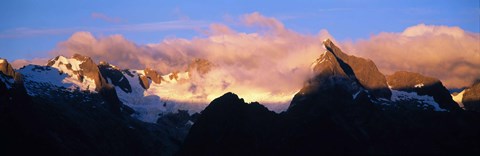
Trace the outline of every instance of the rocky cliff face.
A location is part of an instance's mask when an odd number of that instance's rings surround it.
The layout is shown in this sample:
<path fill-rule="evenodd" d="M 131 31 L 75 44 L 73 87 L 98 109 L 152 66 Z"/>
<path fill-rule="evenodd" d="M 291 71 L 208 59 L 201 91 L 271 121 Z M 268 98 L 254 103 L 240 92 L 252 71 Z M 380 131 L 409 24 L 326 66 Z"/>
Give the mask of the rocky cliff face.
<path fill-rule="evenodd" d="M 150 83 L 148 77 L 144 75 L 139 75 L 139 81 L 141 86 L 145 89 L 149 89 L 150 85 Z"/>
<path fill-rule="evenodd" d="M 354 56 L 348 55 L 341 51 L 341 49 L 336 46 L 331 40 L 328 39 L 323 42 L 328 52 L 332 53 L 339 61 L 340 66 L 342 67 L 348 76 L 355 77 L 362 86 L 369 91 L 372 95 L 376 97 L 390 99 L 391 93 L 386 82 L 385 76 L 380 72 L 376 66 L 373 61 L 367 59 Z"/>
<path fill-rule="evenodd" d="M 132 92 L 132 88 L 128 80 L 122 72 L 121 70 L 105 62 L 101 62 L 98 66 L 100 72 L 103 78 L 105 78 L 107 83 L 114 84 L 112 85 L 117 86 L 127 93 L 131 93 Z"/>
<path fill-rule="evenodd" d="M 396 72 L 392 75 L 387 76 L 387 80 L 389 85 L 392 89 L 397 90 L 409 92 L 415 92 L 421 95 L 428 95 L 433 97 L 435 101 L 439 104 L 441 108 L 453 111 L 457 111 L 461 109 L 458 105 L 452 98 L 449 92 L 443 85 L 441 81 L 435 78 L 424 76 L 420 74 L 416 73 L 403 71 L 398 71 L 400 72 Z"/>
<path fill-rule="evenodd" d="M 13 92 L 17 92 L 17 94 L 21 94 L 25 93 L 26 95 L 26 91 L 24 85 L 24 79 L 22 74 L 17 72 L 13 69 L 11 65 L 6 59 L 1 59 L 0 57 L 0 94 L 10 95 L 9 90 L 12 90 Z"/>
<path fill-rule="evenodd" d="M 477 80 L 472 86 L 466 89 L 465 90 L 463 96 L 462 103 L 463 103 L 466 110 L 477 111 L 475 112 L 480 112 L 480 80 Z"/>
<path fill-rule="evenodd" d="M 9 64 L 7 60 L 3 59 L 0 58 L 0 72 L 1 72 L 5 75 L 13 78 L 14 76 L 15 78 L 15 72 L 11 65 Z"/>
<path fill-rule="evenodd" d="M 159 84 L 161 84 L 163 80 L 164 81 L 165 81 L 163 77 L 158 72 L 154 70 L 149 68 L 145 68 L 143 71 L 143 74 L 139 74 L 139 81 L 141 86 L 145 89 L 149 89 L 151 84 L 150 85 L 150 81 L 151 79 L 152 83 Z"/>

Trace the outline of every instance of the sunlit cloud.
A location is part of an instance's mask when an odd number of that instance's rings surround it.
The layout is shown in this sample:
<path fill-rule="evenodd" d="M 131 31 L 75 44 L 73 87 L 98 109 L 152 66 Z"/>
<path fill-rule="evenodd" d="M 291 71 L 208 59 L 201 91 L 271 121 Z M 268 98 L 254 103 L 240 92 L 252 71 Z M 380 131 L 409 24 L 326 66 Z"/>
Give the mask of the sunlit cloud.
<path fill-rule="evenodd" d="M 439 26 L 419 24 L 418 25 L 406 28 L 403 32 L 397 33 L 389 33 L 385 32 L 372 36 L 368 39 L 360 40 L 353 42 L 346 42 L 343 45 L 346 50 L 353 54 L 372 59 L 384 74 L 392 74 L 393 72 L 402 70 L 407 71 L 411 71 L 438 78 L 444 82 L 447 87 L 458 88 L 468 86 L 476 79 L 480 77 L 480 33 L 467 32 L 458 27 Z"/>
<path fill-rule="evenodd" d="M 14 60 L 14 61 L 10 63 L 14 69 L 18 69 L 26 65 L 32 64 L 37 65 L 46 65 L 48 60 L 50 59 L 44 58 L 35 58 L 33 59 L 28 60 L 24 59 L 20 59 Z"/>

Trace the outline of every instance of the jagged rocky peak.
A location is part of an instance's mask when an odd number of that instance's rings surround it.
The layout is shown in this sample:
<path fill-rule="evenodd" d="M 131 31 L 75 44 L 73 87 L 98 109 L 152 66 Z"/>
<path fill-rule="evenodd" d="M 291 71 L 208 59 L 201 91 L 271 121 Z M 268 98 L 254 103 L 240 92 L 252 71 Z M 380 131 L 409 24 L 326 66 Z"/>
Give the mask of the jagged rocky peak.
<path fill-rule="evenodd" d="M 409 92 L 415 92 L 419 95 L 425 95 L 432 96 L 437 103 L 438 103 L 441 108 L 449 110 L 460 110 L 460 108 L 456 102 L 452 98 L 449 92 L 439 79 L 422 75 L 418 73 L 403 71 L 398 71 L 391 75 L 386 76 L 388 84 L 391 89 Z"/>
<path fill-rule="evenodd" d="M 12 78 L 15 77 L 15 71 L 11 65 L 6 59 L 0 58 L 0 72 L 1 72 L 7 76 L 12 77 Z"/>
<path fill-rule="evenodd" d="M 132 88 L 128 80 L 120 69 L 121 68 L 115 67 L 117 66 L 112 65 L 105 61 L 100 61 L 98 67 L 103 78 L 105 78 L 106 82 L 110 84 L 112 84 L 118 87 L 127 93 L 131 93 L 132 92 Z M 129 70 L 124 70 L 127 71 Z"/>
<path fill-rule="evenodd" d="M 88 90 L 92 90 L 99 91 L 103 87 L 105 87 L 106 83 L 105 79 L 102 76 L 100 72 L 98 67 L 90 57 L 78 54 L 74 54 L 72 58 L 68 58 L 63 56 L 58 56 L 48 61 L 47 66 L 52 66 L 50 67 L 56 68 L 61 72 L 68 74 L 71 77 L 73 77 L 88 86 Z"/>
<path fill-rule="evenodd" d="M 348 77 L 347 73 L 341 68 L 340 64 L 337 60 L 337 59 L 333 53 L 327 51 L 320 55 L 320 56 L 314 63 L 313 67 L 313 71 L 317 73 L 315 74 L 328 76 L 330 75 L 334 75 L 342 77 Z"/>
<path fill-rule="evenodd" d="M 323 43 L 327 51 L 323 53 L 317 61 L 313 65 L 313 69 L 316 74 L 325 75 L 334 75 L 348 78 L 358 82 L 359 84 L 374 96 L 378 98 L 384 98 L 389 99 L 391 95 L 391 92 L 388 88 L 385 76 L 380 72 L 374 62 L 370 60 L 346 54 L 329 39 L 326 39 Z"/>
<path fill-rule="evenodd" d="M 142 73 L 141 71 L 138 75 L 140 85 L 145 89 L 149 89 L 149 88 L 151 84 L 150 79 L 153 83 L 160 84 L 163 82 L 161 81 L 165 81 L 161 75 L 156 71 L 148 67 L 144 69 Z"/>
<path fill-rule="evenodd" d="M 6 59 L 4 59 L 0 58 L 0 93 L 5 94 L 7 90 L 13 87 L 14 81 L 15 72 L 13 68 L 11 66 Z"/>
<path fill-rule="evenodd" d="M 5 103 L 1 101 L 10 100 L 12 100 L 10 96 L 12 95 L 11 93 L 12 91 L 18 94 L 26 95 L 26 91 L 24 85 L 24 79 L 22 74 L 14 70 L 11 65 L 6 59 L 0 58 L 0 103 Z M 23 99 L 21 100 L 24 100 L 25 96 L 21 96 L 19 97 Z"/>
<path fill-rule="evenodd" d="M 163 79 L 161 75 L 156 71 L 152 69 L 147 67 L 147 68 L 144 69 L 145 76 L 146 76 L 150 79 L 155 83 L 157 84 L 161 84 L 161 83 Z"/>
<path fill-rule="evenodd" d="M 12 66 L 6 59 L 0 58 L 0 73 L 4 75 L 2 76 L 6 76 L 5 79 L 9 78 L 7 79 L 13 78 L 13 79 L 16 84 L 23 85 L 23 75 L 15 71 Z"/>

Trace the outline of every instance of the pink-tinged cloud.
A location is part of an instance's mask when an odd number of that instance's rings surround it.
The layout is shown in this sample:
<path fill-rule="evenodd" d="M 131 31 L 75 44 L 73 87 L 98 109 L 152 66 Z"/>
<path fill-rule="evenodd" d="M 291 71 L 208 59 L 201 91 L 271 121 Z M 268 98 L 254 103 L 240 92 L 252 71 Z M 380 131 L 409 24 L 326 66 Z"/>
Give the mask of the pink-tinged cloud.
<path fill-rule="evenodd" d="M 389 74 L 398 70 L 408 70 L 439 78 L 449 86 L 469 85 L 471 79 L 479 76 L 479 50 L 478 45 L 479 35 L 466 32 L 456 27 L 429 26 L 421 25 L 409 28 L 404 33 L 381 33 L 366 40 L 361 40 L 353 42 L 339 42 L 334 40 L 327 30 L 321 30 L 317 35 L 301 34 L 287 28 L 278 20 L 255 13 L 240 16 L 240 21 L 246 26 L 257 29 L 257 33 L 247 33 L 239 32 L 224 24 L 211 24 L 209 29 L 205 31 L 206 37 L 194 37 L 193 39 L 169 38 L 157 43 L 140 45 L 126 39 L 120 35 L 97 37 L 88 32 L 78 32 L 74 34 L 66 41 L 59 43 L 57 48 L 51 53 L 56 55 L 60 54 L 68 56 L 78 53 L 92 57 L 96 61 L 104 60 L 122 68 L 142 69 L 146 67 L 152 68 L 164 74 L 174 71 L 185 71 L 189 63 L 196 58 L 206 59 L 216 66 L 204 76 L 194 76 L 189 83 L 178 87 L 176 92 L 194 97 L 205 98 L 206 102 L 228 91 L 237 93 L 248 101 L 273 102 L 289 103 L 293 94 L 301 88 L 305 80 L 311 76 L 310 65 L 325 50 L 321 43 L 325 38 L 330 38 L 339 43 L 346 53 L 373 59 L 382 72 Z M 195 86 L 195 91 L 191 91 L 191 86 Z"/>
<path fill-rule="evenodd" d="M 20 59 L 14 60 L 14 61 L 10 63 L 14 69 L 18 69 L 26 65 L 32 64 L 35 65 L 40 65 L 42 66 L 47 64 L 48 60 L 47 58 L 35 58 L 33 59 L 28 60 L 24 59 Z"/>
<path fill-rule="evenodd" d="M 91 13 L 91 18 L 92 18 L 96 20 L 98 20 L 96 19 L 100 20 L 110 23 L 119 23 L 123 21 L 120 18 L 116 17 L 111 17 L 101 13 L 93 12 L 95 13 Z"/>
<path fill-rule="evenodd" d="M 475 33 L 467 32 L 458 27 L 439 26 L 419 24 L 408 28 L 400 33 L 382 33 L 370 37 L 369 39 L 352 42 L 347 42 L 343 45 L 346 50 L 353 54 L 371 59 L 379 66 L 380 70 L 386 74 L 392 74 L 393 72 L 403 70 L 416 72 L 439 78 L 448 87 L 464 87 L 469 85 L 476 79 L 480 78 L 480 33 Z"/>
<path fill-rule="evenodd" d="M 68 56 L 78 53 L 90 56 L 96 61 L 105 60 L 120 67 L 142 69 L 146 67 L 152 68 L 164 74 L 174 71 L 185 71 L 188 65 L 193 59 L 198 58 L 209 60 L 215 67 L 206 75 L 191 82 L 197 89 L 196 93 L 200 96 L 207 95 L 212 98 L 219 96 L 227 91 L 231 91 L 240 94 L 248 100 L 257 100 L 262 101 L 268 99 L 277 102 L 288 102 L 291 98 L 302 86 L 304 82 L 310 74 L 310 65 L 324 50 L 322 40 L 330 36 L 326 30 L 320 31 L 318 35 L 303 35 L 287 29 L 278 21 L 272 18 L 265 17 L 257 13 L 241 16 L 240 21 L 252 28 L 257 28 L 262 33 L 248 33 L 238 32 L 223 24 L 211 24 L 210 29 L 206 31 L 207 37 L 188 39 L 174 38 L 165 39 L 159 43 L 139 45 L 127 40 L 120 35 L 115 35 L 103 37 L 94 37 L 90 32 L 78 32 L 71 36 L 67 41 L 60 43 L 52 53 L 56 55 L 60 54 Z M 186 86 L 183 91 L 189 91 Z"/>
<path fill-rule="evenodd" d="M 255 12 L 253 13 L 244 15 L 242 18 L 243 23 L 248 26 L 258 26 L 270 28 L 277 31 L 284 31 L 285 29 L 284 25 L 281 22 L 274 18 L 268 17 L 266 17 L 257 12 Z"/>
<path fill-rule="evenodd" d="M 235 31 L 231 29 L 227 26 L 223 24 L 219 24 L 215 23 L 216 24 L 211 24 L 209 28 L 211 30 L 207 32 L 209 33 L 207 34 L 214 35 L 228 35 L 236 33 Z"/>

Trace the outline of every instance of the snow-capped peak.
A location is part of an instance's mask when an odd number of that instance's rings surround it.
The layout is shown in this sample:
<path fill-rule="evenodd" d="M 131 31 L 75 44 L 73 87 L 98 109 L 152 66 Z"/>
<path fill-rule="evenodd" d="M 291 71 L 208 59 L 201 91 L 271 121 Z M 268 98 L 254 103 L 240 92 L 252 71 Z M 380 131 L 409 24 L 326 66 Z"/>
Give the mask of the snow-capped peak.
<path fill-rule="evenodd" d="M 72 58 L 68 58 L 63 56 L 58 56 L 55 58 L 50 60 L 47 65 L 57 69 L 62 73 L 66 73 L 69 77 L 65 81 L 76 84 L 83 90 L 98 91 L 103 84 L 105 83 L 103 77 L 101 77 L 99 70 L 96 64 L 88 57 L 77 54 L 75 54 Z"/>
<path fill-rule="evenodd" d="M 80 65 L 84 63 L 84 61 L 80 61 L 74 58 L 67 58 L 63 56 L 59 56 L 55 58 L 51 60 L 49 60 L 53 62 L 54 63 L 50 66 L 56 68 L 62 72 L 66 73 L 70 76 L 73 76 L 78 74 L 78 72 L 82 70 L 80 67 Z M 50 62 L 49 63 L 50 65 Z"/>

